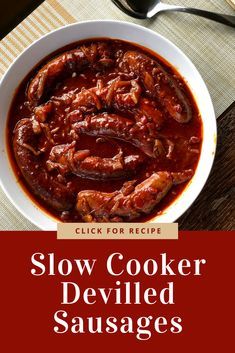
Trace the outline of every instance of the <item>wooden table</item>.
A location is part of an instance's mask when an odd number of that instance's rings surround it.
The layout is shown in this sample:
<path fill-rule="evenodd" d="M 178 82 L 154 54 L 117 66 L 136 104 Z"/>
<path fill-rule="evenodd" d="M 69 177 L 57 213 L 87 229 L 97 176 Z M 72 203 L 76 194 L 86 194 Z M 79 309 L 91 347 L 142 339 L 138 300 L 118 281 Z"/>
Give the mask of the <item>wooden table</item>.
<path fill-rule="evenodd" d="M 210 176 L 203 190 L 198 198 L 190 208 L 179 220 L 179 228 L 186 230 L 235 230 L 235 150 L 234 146 L 235 132 L 235 102 L 217 119 L 218 137 L 218 141 L 215 161 Z"/>
<path fill-rule="evenodd" d="M 26 17 L 38 6 L 44 1 L 42 0 L 8 0 L 6 1 L 2 1 L 1 3 L 0 20 L 0 39 L 1 39 L 14 28 Z"/>

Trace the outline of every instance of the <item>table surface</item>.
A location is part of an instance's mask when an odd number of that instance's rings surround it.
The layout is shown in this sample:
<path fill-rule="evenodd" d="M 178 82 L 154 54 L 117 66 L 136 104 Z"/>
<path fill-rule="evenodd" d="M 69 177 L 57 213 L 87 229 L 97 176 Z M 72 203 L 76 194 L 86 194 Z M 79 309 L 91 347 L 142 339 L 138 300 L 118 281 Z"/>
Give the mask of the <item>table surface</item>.
<path fill-rule="evenodd" d="M 214 165 L 208 180 L 203 190 L 198 198 L 185 214 L 178 220 L 179 228 L 183 230 L 222 230 L 235 230 L 235 150 L 234 146 L 235 130 L 235 102 L 217 119 L 218 137 L 217 148 Z"/>
<path fill-rule="evenodd" d="M 26 17 L 39 5 L 45 0 L 8 0 L 6 1 L 2 1 L 1 5 L 0 18 L 0 39 L 2 38 L 14 28 Z"/>
<path fill-rule="evenodd" d="M 235 160 L 234 141 L 235 103 L 231 103 L 235 96 L 235 85 L 234 81 L 235 71 L 235 55 L 234 37 L 234 32 L 222 26 L 220 32 L 213 22 L 200 22 L 201 31 L 210 31 L 211 41 L 216 39 L 222 48 L 216 47 L 216 42 L 209 51 L 205 48 L 206 36 L 199 32 L 197 19 L 193 18 L 190 23 L 191 29 L 194 33 L 193 39 L 194 43 L 190 45 L 190 40 L 185 40 L 185 31 L 188 27 L 187 18 L 181 17 L 177 14 L 173 23 L 171 15 L 167 18 L 163 17 L 158 20 L 161 33 L 171 39 L 186 52 L 193 61 L 198 60 L 199 69 L 209 88 L 216 109 L 218 130 L 218 143 L 214 166 L 206 185 L 199 197 L 185 214 L 178 220 L 180 229 L 195 230 L 203 229 L 208 230 L 214 230 L 219 229 L 230 230 L 235 228 L 235 209 L 234 205 L 235 183 Z M 122 14 L 114 7 L 105 7 L 103 12 L 97 6 L 97 1 L 80 1 L 80 12 L 75 13 L 78 4 L 78 0 L 47 0 L 40 7 L 40 11 L 33 14 L 18 27 L 2 41 L 2 47 L 11 54 L 13 48 L 9 48 L 9 43 L 15 43 L 15 53 L 23 51 L 19 44 L 26 47 L 29 43 L 44 33 L 61 25 L 82 19 L 107 18 L 111 13 L 111 18 L 126 20 L 142 24 L 155 30 L 157 26 L 152 22 L 141 22 L 137 20 L 133 20 Z M 32 1 L 24 0 L 17 0 L 17 6 L 12 6 L 11 13 L 1 21 L 0 33 L 3 34 L 22 19 L 28 12 L 32 11 Z M 3 195 L 1 205 L 5 208 L 0 223 L 0 228 L 7 229 L 15 229 L 10 220 L 6 224 L 4 219 L 7 215 L 9 206 Z M 224 5 L 208 0 L 207 5 L 209 10 L 229 11 L 228 5 Z M 5 63 L 0 64 L 0 73 L 4 71 L 11 59 L 7 54 Z M 206 60 L 218 66 L 208 68 L 203 66 L 202 60 Z M 24 229 L 36 229 L 26 220 Z M 35 36 L 28 24 L 35 25 L 34 30 L 40 32 Z M 219 70 L 220 61 L 224 61 L 224 73 Z M 203 7 L 205 1 L 197 0 L 197 7 Z M 177 30 L 181 29 L 182 33 L 177 36 L 174 28 L 178 24 Z M 100 0 L 99 2 L 110 6 L 110 1 Z M 214 87 L 217 79 L 220 83 L 220 89 Z M 215 58 L 216 52 L 220 48 L 220 57 Z M 43 1 L 33 1 L 35 7 Z M 17 45 L 13 39 L 21 37 Z M 226 104 L 231 106 L 223 113 Z M 9 0 L 6 5 L 8 6 L 15 1 Z M 186 5 L 192 5 L 193 1 L 189 0 Z M 56 16 L 51 10 L 59 11 Z M 49 12 L 51 18 L 46 21 Z M 185 0 L 178 0 L 182 5 Z M 93 14 L 96 7 L 98 12 Z M 20 217 L 16 213 L 16 220 Z M 87 18 L 88 10 L 90 18 Z M 42 16 L 40 20 L 38 14 Z"/>

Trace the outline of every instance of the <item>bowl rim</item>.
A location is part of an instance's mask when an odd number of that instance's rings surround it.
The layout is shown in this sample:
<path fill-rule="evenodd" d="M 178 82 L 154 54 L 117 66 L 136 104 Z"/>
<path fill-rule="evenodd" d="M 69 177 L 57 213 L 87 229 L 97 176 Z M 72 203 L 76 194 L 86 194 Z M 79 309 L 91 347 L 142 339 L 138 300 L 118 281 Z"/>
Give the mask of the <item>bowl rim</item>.
<path fill-rule="evenodd" d="M 138 24 L 132 23 L 127 21 L 113 20 L 103 20 L 87 20 L 65 25 L 55 29 L 45 34 L 26 47 L 12 62 L 2 77 L 0 83 L 0 93 L 4 83 L 8 78 L 8 76 L 18 60 L 34 47 L 36 47 L 38 43 L 55 34 L 65 30 L 69 30 L 71 28 L 91 24 L 93 25 L 102 23 L 111 24 L 109 25 L 117 24 L 121 26 L 125 26 L 134 28 L 146 33 L 156 36 L 165 42 L 177 52 L 194 72 L 196 72 L 204 88 L 207 93 L 208 103 L 214 118 L 210 120 L 214 122 L 212 129 L 214 136 L 214 148 L 211 155 L 208 159 L 202 181 L 196 191 L 194 189 L 194 195 L 186 206 L 182 206 L 180 211 L 175 218 L 168 221 L 169 223 L 178 221 L 176 220 L 185 213 L 195 201 L 202 190 L 207 181 L 211 171 L 215 157 L 217 142 L 217 127 L 215 114 L 213 105 L 209 91 L 200 73 L 192 62 L 185 53 L 170 40 L 157 32 Z M 43 225 L 40 220 L 36 220 L 15 201 L 2 179 L 1 174 L 0 175 L 0 184 L 3 190 L 10 201 L 23 216 L 37 227 L 43 230 L 48 230 L 48 227 Z M 60 223 L 60 221 L 41 207 L 38 207 L 30 198 L 21 185 L 18 187 L 27 199 L 30 199 L 32 204 L 42 213 L 48 217 L 54 224 L 53 229 L 56 230 L 56 223 Z M 125 40 L 120 38 L 117 31 L 117 36 L 103 36 L 103 38 L 107 38 Z M 159 216 L 154 216 L 147 222 L 158 222 Z M 193 181 L 193 177 L 183 190 L 182 195 L 186 192 L 189 186 Z M 182 194 L 180 194 L 173 203 L 168 206 L 163 212 L 167 211 L 170 206 L 175 204 Z M 8 152 L 6 152 L 8 161 L 11 166 L 11 163 Z M 3 143 L 8 151 L 6 140 Z M 85 38 L 83 39 L 96 38 L 95 36 Z M 130 38 L 130 42 L 138 44 L 138 42 L 134 42 Z M 48 52 L 48 56 L 55 51 Z M 58 47 L 58 49 L 63 48 L 64 45 Z M 203 141 L 204 139 L 204 130 L 203 132 Z M 15 172 L 12 169 L 12 171 L 15 176 Z M 200 162 L 201 155 L 200 154 L 199 160 Z M 70 44 L 69 39 L 67 44 Z M 9 111 L 10 106 L 8 108 L 8 115 Z M 83 40 L 82 38 L 77 41 Z M 99 35 L 97 38 L 101 38 Z M 142 45 L 144 46 L 149 47 L 146 45 Z M 168 60 L 163 57 L 163 59 Z M 178 71 L 177 66 L 176 69 Z"/>

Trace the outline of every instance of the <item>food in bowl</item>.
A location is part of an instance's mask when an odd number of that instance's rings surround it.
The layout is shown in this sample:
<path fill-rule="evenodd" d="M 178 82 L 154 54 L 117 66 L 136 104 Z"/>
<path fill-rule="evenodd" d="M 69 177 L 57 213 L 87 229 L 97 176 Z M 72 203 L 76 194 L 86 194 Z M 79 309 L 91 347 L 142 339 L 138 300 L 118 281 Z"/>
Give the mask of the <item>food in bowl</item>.
<path fill-rule="evenodd" d="M 97 38 L 72 44 L 46 58 L 22 82 L 16 93 L 11 106 L 8 122 L 8 139 L 13 162 L 23 185 L 32 198 L 51 214 L 63 222 L 109 222 L 146 221 L 159 214 L 174 201 L 184 190 L 194 174 L 199 160 L 202 142 L 202 123 L 199 111 L 188 86 L 177 70 L 157 54 L 141 46 L 121 40 Z"/>

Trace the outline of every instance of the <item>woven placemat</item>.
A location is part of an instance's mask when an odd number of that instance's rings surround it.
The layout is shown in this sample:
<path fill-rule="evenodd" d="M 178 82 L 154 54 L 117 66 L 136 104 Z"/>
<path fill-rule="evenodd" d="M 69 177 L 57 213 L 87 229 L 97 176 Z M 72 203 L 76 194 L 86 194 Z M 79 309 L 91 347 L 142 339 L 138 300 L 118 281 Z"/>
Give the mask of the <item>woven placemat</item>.
<path fill-rule="evenodd" d="M 50 31 L 61 26 L 78 21 L 100 19 L 111 19 L 128 21 L 141 24 L 163 35 L 169 39 L 185 52 L 196 66 L 200 72 L 208 87 L 214 104 L 217 118 L 235 100 L 235 70 L 234 66 L 235 50 L 235 30 L 220 24 L 191 15 L 175 13 L 162 14 L 158 18 L 151 20 L 136 20 L 129 17 L 118 10 L 116 6 L 112 4 L 111 0 L 79 0 L 47 0 L 41 5 L 29 16 L 0 42 L 0 78 L 4 73 L 15 58 L 30 44 L 34 41 Z M 17 211 L 10 203 L 2 191 L 0 189 L 0 229 L 29 230 L 37 229 L 22 216 Z M 231 7 L 225 0 L 218 1 L 210 0 L 177 0 L 177 4 L 201 8 L 222 13 L 235 14 L 234 10 Z"/>
<path fill-rule="evenodd" d="M 226 0 L 230 6 L 232 6 L 235 10 L 235 0 Z"/>

